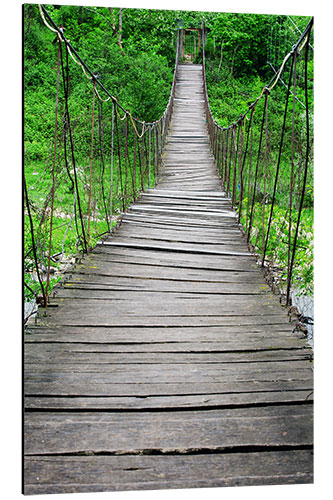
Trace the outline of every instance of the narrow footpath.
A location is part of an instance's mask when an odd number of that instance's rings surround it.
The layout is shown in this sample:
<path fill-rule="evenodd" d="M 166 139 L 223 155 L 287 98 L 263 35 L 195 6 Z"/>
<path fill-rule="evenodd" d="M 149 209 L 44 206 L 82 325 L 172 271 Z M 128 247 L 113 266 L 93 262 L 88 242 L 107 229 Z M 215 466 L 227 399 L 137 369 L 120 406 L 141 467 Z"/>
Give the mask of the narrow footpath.
<path fill-rule="evenodd" d="M 25 494 L 32 494 L 276 484 L 309 483 L 313 481 L 312 430 L 313 407 L 312 350 L 301 332 L 295 331 L 277 296 L 272 294 L 241 233 L 230 201 L 224 193 L 210 149 L 204 114 L 202 71 L 201 65 L 179 65 L 174 109 L 167 146 L 157 187 L 146 191 L 126 213 L 118 230 L 99 244 L 67 277 L 47 311 L 25 336 Z"/>

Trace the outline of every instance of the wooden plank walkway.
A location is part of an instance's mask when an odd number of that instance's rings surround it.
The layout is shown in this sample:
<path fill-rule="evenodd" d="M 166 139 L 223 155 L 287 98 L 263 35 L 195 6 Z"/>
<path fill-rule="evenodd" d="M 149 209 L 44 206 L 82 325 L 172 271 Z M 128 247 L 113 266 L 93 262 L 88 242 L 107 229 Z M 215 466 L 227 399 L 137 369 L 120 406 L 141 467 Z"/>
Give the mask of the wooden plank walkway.
<path fill-rule="evenodd" d="M 78 265 L 49 307 L 47 316 L 31 327 L 25 341 L 25 494 L 148 489 L 303 483 L 312 482 L 312 351 L 301 334 L 294 331 L 286 312 L 267 286 L 241 235 L 230 201 L 222 191 L 209 145 L 204 116 L 201 65 L 180 65 L 174 110 L 163 171 L 156 189 L 147 190 L 125 215 L 121 226 Z"/>

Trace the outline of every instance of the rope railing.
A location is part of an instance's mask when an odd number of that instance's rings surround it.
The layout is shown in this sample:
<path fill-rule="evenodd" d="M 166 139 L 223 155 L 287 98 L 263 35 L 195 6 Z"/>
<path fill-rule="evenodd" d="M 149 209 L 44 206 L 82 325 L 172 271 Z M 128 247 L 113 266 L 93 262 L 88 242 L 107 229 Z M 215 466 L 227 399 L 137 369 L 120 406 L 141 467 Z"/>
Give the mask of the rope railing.
<path fill-rule="evenodd" d="M 297 288 L 297 274 L 294 269 L 298 254 L 302 248 L 300 235 L 301 221 L 306 215 L 305 199 L 312 148 L 312 133 L 310 129 L 310 110 L 308 94 L 309 79 L 308 75 L 309 43 L 313 22 L 313 17 L 291 51 L 285 57 L 281 66 L 270 81 L 262 90 L 261 94 L 235 122 L 225 127 L 219 125 L 213 116 L 208 99 L 205 64 L 205 43 L 203 43 L 203 63 L 202 67 L 206 118 L 211 147 L 221 178 L 225 190 L 238 214 L 238 220 L 241 224 L 249 244 L 260 259 L 261 266 L 268 270 L 278 267 L 278 279 L 273 279 L 286 297 L 286 303 L 290 304 L 292 282 Z M 283 82 L 285 90 L 284 107 L 273 97 L 274 91 L 290 61 L 290 65 L 288 85 Z M 296 94 L 300 89 L 304 96 L 305 103 L 296 110 L 296 103 L 300 103 Z M 203 22 L 202 29 L 202 40 L 205 40 L 205 27 Z M 276 254 L 282 251 L 283 255 Z"/>
<path fill-rule="evenodd" d="M 50 177 L 46 175 L 31 186 L 24 180 L 24 201 L 27 220 L 25 227 L 25 253 L 26 289 L 33 292 L 40 305 L 47 306 L 51 285 L 59 279 L 54 276 L 68 264 L 60 262 L 64 255 L 64 242 L 66 238 L 72 254 L 86 254 L 102 235 L 112 232 L 115 225 L 125 210 L 144 190 L 153 186 L 158 176 L 173 108 L 179 56 L 179 30 L 177 34 L 177 41 L 174 74 L 169 99 L 163 115 L 156 121 L 146 122 L 136 118 L 118 102 L 83 60 L 64 34 L 64 29 L 57 26 L 43 5 L 38 6 L 43 21 L 47 28 L 56 33 L 58 46 L 55 131 L 50 140 L 53 144 L 53 157 Z M 70 103 L 71 60 L 80 66 L 91 90 L 91 101 L 85 105 L 91 110 L 75 116 Z M 58 229 L 66 227 L 64 235 L 60 239 Z M 36 198 L 41 192 L 46 199 Z M 107 97 L 102 99 L 103 92 Z"/>

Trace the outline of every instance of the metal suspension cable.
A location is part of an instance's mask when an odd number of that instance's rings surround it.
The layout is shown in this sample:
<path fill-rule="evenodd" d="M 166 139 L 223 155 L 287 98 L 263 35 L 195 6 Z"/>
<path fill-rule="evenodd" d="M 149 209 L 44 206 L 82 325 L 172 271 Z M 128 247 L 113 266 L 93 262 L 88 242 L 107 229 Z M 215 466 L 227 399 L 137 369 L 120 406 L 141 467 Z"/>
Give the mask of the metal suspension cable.
<path fill-rule="evenodd" d="M 124 211 L 125 209 L 124 191 L 123 186 L 123 176 L 121 158 L 121 150 L 119 133 L 119 129 L 117 117 L 118 116 L 116 112 L 115 113 L 115 127 L 117 139 L 118 162 L 118 166 L 119 172 L 118 180 L 120 184 L 121 197 L 123 209 Z"/>
<path fill-rule="evenodd" d="M 299 33 L 302 33 L 298 26 L 297 25 L 290 16 L 287 15 L 287 17 L 296 28 Z M 313 50 L 314 50 L 313 46 L 309 43 L 309 47 Z"/>
<path fill-rule="evenodd" d="M 264 245 L 265 229 L 265 218 L 266 196 L 266 183 L 267 179 L 268 157 L 268 100 L 269 92 L 267 91 L 265 98 L 265 136 L 264 159 L 264 168 L 263 179 L 264 183 L 263 190 L 263 202 L 262 225 L 262 249 Z"/>
<path fill-rule="evenodd" d="M 252 132 L 253 119 L 254 109 L 252 109 L 248 126 L 246 138 L 246 142 L 244 154 L 240 172 L 240 195 L 239 207 L 238 222 L 240 222 L 241 214 L 242 210 L 243 196 L 243 172 L 247 155 L 248 147 L 249 145 L 250 131 Z"/>
<path fill-rule="evenodd" d="M 52 240 L 53 221 L 54 207 L 55 183 L 55 166 L 57 154 L 57 143 L 58 121 L 58 109 L 59 97 L 60 75 L 60 60 L 61 46 L 61 42 L 59 39 L 58 44 L 57 74 L 56 98 L 55 111 L 55 121 L 54 144 L 54 151 L 52 169 L 52 178 L 51 201 L 50 228 L 49 245 L 48 261 L 47 274 L 47 278 L 45 290 L 46 302 L 44 305 L 46 308 L 47 304 L 48 292 L 50 277 L 51 258 Z"/>
<path fill-rule="evenodd" d="M 96 82 L 94 81 L 93 95 L 92 114 L 92 123 L 91 142 L 91 146 L 90 167 L 90 171 L 89 192 L 88 213 L 88 220 L 87 241 L 87 250 L 89 250 L 90 230 L 91 207 L 91 202 L 92 180 L 92 168 L 93 160 L 94 138 L 94 123 L 95 101 L 95 94 Z"/>
<path fill-rule="evenodd" d="M 84 72 L 89 79 L 95 80 L 104 92 L 125 112 L 126 110 L 119 104 L 117 100 L 113 95 L 109 93 L 102 83 L 98 80 L 97 76 L 93 73 L 87 65 L 81 58 L 77 52 L 70 42 L 65 36 L 62 29 L 59 28 L 47 11 L 43 5 L 39 5 L 40 11 L 44 22 L 48 28 L 57 33 L 60 38 L 65 44 L 71 56 L 75 62 L 81 66 Z M 45 17 L 49 21 L 50 25 L 47 23 Z M 73 53 L 75 56 L 74 58 Z"/>
<path fill-rule="evenodd" d="M 253 146 L 253 131 L 254 127 L 252 126 L 251 126 L 250 147 L 249 155 L 248 170 L 248 184 L 247 189 L 248 197 L 246 211 L 246 232 L 248 233 L 249 214 L 250 208 L 250 198 L 249 194 L 251 189 L 251 178 L 252 168 Z M 251 112 L 251 116 L 252 122 L 253 123 L 255 108 L 252 108 Z"/>
<path fill-rule="evenodd" d="M 261 123 L 260 131 L 260 135 L 258 149 L 256 166 L 255 173 L 255 177 L 252 196 L 252 200 L 250 217 L 248 231 L 248 241 L 250 241 L 250 237 L 252 226 L 254 211 L 255 196 L 256 192 L 257 184 L 257 180 L 259 168 L 260 159 L 263 133 L 264 129 L 266 113 L 266 109 L 268 101 L 267 96 L 268 98 L 268 91 L 267 91 L 264 105 Z"/>
<path fill-rule="evenodd" d="M 42 293 L 44 306 L 47 302 L 47 296 L 39 270 L 37 252 L 35 240 L 34 229 L 30 207 L 30 203 L 29 199 L 25 176 L 24 177 L 24 191 L 26 202 L 26 204 L 30 226 L 32 245 L 32 249 L 35 263 L 37 276 L 40 286 Z"/>
<path fill-rule="evenodd" d="M 46 20 L 44 13 L 47 15 L 48 15 L 43 5 L 39 4 L 38 6 L 39 8 L 40 14 L 44 23 L 47 27 L 49 29 L 53 32 L 59 34 L 59 30 L 57 27 L 56 29 L 49 25 L 47 21 Z"/>
<path fill-rule="evenodd" d="M 306 40 L 306 45 L 305 66 L 304 70 L 305 88 L 306 116 L 306 147 L 305 166 L 303 182 L 302 190 L 299 208 L 296 228 L 294 238 L 290 267 L 288 274 L 287 291 L 287 303 L 289 302 L 291 283 L 292 273 L 295 256 L 298 233 L 299 229 L 302 210 L 304 201 L 308 168 L 309 159 L 310 143 L 310 128 L 308 108 L 308 59 L 309 39 L 309 35 Z"/>
<path fill-rule="evenodd" d="M 99 104 L 98 119 L 98 137 L 100 156 L 100 182 L 102 194 L 102 198 L 105 215 L 105 219 L 107 223 L 108 231 L 110 231 L 109 219 L 108 218 L 107 206 L 105 196 L 104 182 L 105 166 L 103 146 L 103 137 L 102 114 L 102 100 Z"/>
<path fill-rule="evenodd" d="M 295 96 L 295 100 L 305 109 L 306 106 L 305 105 L 297 96 Z M 271 67 L 275 75 L 279 74 L 278 73 L 274 67 L 269 61 L 268 63 Z M 280 75 L 280 81 L 282 84 L 286 89 L 288 88 L 286 84 Z M 292 93 L 291 95 L 293 95 Z"/>
<path fill-rule="evenodd" d="M 292 212 L 293 198 L 294 176 L 294 163 L 295 141 L 295 114 L 296 92 L 296 75 L 297 57 L 297 53 L 295 53 L 294 56 L 293 90 L 293 99 L 292 122 L 291 150 L 291 166 L 290 177 L 289 212 L 289 217 L 288 240 L 288 262 L 287 267 L 289 276 L 291 268 L 290 269 L 291 257 L 291 243 L 292 221 Z"/>
<path fill-rule="evenodd" d="M 115 104 L 116 103 L 112 102 L 112 108 L 111 129 L 111 155 L 110 176 L 110 202 L 109 200 L 110 208 L 110 226 L 112 232 L 112 217 L 113 189 L 113 175 L 114 153 L 114 122 L 115 108 Z"/>
<path fill-rule="evenodd" d="M 262 267 L 264 264 L 268 242 L 270 230 L 273 214 L 277 185 L 279 175 L 283 144 L 284 140 L 284 136 L 286 124 L 287 113 L 289 101 L 289 93 L 291 85 L 293 70 L 293 60 L 292 62 L 289 75 L 288 88 L 283 120 L 280 143 L 278 159 L 276 168 L 276 172 L 274 184 L 272 200 L 270 213 L 265 242 L 263 253 L 262 262 Z"/>
<path fill-rule="evenodd" d="M 83 249 L 85 253 L 87 250 L 87 244 L 82 212 L 80 195 L 79 192 L 78 180 L 76 164 L 74 152 L 74 144 L 73 140 L 71 122 L 68 103 L 68 96 L 69 76 L 68 51 L 66 51 L 66 75 L 65 72 L 62 54 L 62 50 L 60 51 L 61 57 L 61 62 L 64 87 L 65 113 L 67 118 L 68 124 L 69 137 L 71 153 L 72 162 L 74 175 L 74 181 L 77 200 L 82 233 L 83 241 Z M 59 48 L 62 48 L 61 44 Z"/>

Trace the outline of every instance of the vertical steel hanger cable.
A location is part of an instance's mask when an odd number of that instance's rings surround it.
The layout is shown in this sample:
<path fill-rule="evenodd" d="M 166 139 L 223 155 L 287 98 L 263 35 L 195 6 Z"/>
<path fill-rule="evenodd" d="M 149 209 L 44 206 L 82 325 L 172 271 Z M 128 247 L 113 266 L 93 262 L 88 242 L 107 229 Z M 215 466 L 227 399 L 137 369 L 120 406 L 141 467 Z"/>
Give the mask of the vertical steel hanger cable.
<path fill-rule="evenodd" d="M 305 100 L 306 110 L 306 147 L 305 164 L 302 189 L 300 202 L 297 221 L 295 232 L 291 259 L 290 266 L 290 272 L 288 277 L 287 292 L 287 304 L 290 299 L 290 294 L 291 282 L 296 250 L 297 241 L 302 211 L 304 200 L 306 184 L 308 168 L 309 161 L 310 147 L 310 134 L 309 113 L 308 90 L 308 62 L 309 42 L 310 36 L 308 33 L 305 43 L 306 50 L 305 53 L 304 81 Z"/>
<path fill-rule="evenodd" d="M 91 208 L 92 186 L 92 169 L 93 163 L 94 141 L 94 123 L 95 101 L 95 97 L 96 81 L 94 80 L 93 94 L 92 115 L 92 122 L 91 143 L 90 165 L 90 170 L 89 191 L 88 212 L 88 221 L 87 242 L 87 250 L 89 250 L 90 234 L 90 230 Z"/>
<path fill-rule="evenodd" d="M 280 171 L 280 167 L 282 155 L 283 146 L 285 134 L 287 114 L 289 101 L 289 92 L 290 90 L 293 71 L 293 62 L 292 60 L 289 76 L 288 88 L 286 96 L 286 100 L 284 114 L 280 141 L 278 159 L 276 167 L 276 171 L 273 191 L 271 207 L 266 236 L 265 243 L 263 251 L 262 260 L 262 266 L 264 266 L 265 258 L 268 244 L 269 236 L 272 220 L 275 201 L 277 185 L 278 180 Z"/>
<path fill-rule="evenodd" d="M 294 161 L 295 139 L 295 114 L 296 92 L 296 73 L 297 57 L 297 53 L 295 50 L 294 59 L 294 64 L 293 87 L 293 100 L 292 123 L 291 150 L 291 159 L 290 182 L 289 205 L 288 235 L 288 254 L 287 271 L 288 269 L 287 277 L 287 281 L 289 284 L 289 279 L 291 275 L 291 245 L 292 223 L 292 215 L 293 199 L 294 177 Z"/>
<path fill-rule="evenodd" d="M 56 99 L 55 110 L 55 120 L 54 143 L 54 147 L 52 169 L 52 180 L 51 197 L 50 220 L 49 248 L 48 253 L 48 257 L 47 276 L 46 283 L 45 292 L 46 300 L 48 297 L 48 291 L 50 279 L 51 256 L 52 250 L 52 241 L 53 223 L 54 207 L 55 185 L 55 166 L 56 162 L 57 152 L 58 118 L 59 90 L 60 74 L 60 62 L 61 42 L 58 38 L 58 47 L 57 70 Z M 45 305 L 43 306 L 47 307 L 47 299 Z"/>
<path fill-rule="evenodd" d="M 257 184 L 259 168 L 260 158 L 261 153 L 262 141 L 266 113 L 267 99 L 265 99 L 262 116 L 260 132 L 259 143 L 258 148 L 256 165 L 254 177 L 254 183 L 252 193 L 252 197 L 251 210 L 247 237 L 249 242 L 251 238 L 251 233 L 253 221 L 254 211 L 255 200 L 256 194 Z"/>
<path fill-rule="evenodd" d="M 267 179 L 268 147 L 268 104 L 269 90 L 267 89 L 265 97 L 266 104 L 265 105 L 266 112 L 265 119 L 265 135 L 264 158 L 264 168 L 263 179 L 264 183 L 263 190 L 263 202 L 262 223 L 262 242 L 261 247 L 264 248 L 265 234 L 265 220 L 266 196 L 266 183 Z"/>
<path fill-rule="evenodd" d="M 43 300 L 43 305 L 46 305 L 47 301 L 47 297 L 42 278 L 40 274 L 39 267 L 37 252 L 35 237 L 34 231 L 34 227 L 31 213 L 30 204 L 26 182 L 25 175 L 24 178 L 24 191 L 28 215 L 30 226 L 31 237 L 32 243 L 32 248 L 34 259 L 36 269 L 37 277 L 41 289 Z"/>
<path fill-rule="evenodd" d="M 113 212 L 112 208 L 113 198 L 113 177 L 114 155 L 114 122 L 115 108 L 115 104 L 116 103 L 112 102 L 112 107 L 111 128 L 111 155 L 110 176 L 110 198 L 109 196 L 110 202 L 109 200 L 110 208 L 110 222 L 111 232 L 112 230 L 112 216 Z"/>

